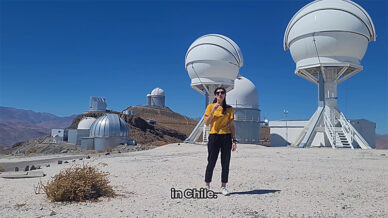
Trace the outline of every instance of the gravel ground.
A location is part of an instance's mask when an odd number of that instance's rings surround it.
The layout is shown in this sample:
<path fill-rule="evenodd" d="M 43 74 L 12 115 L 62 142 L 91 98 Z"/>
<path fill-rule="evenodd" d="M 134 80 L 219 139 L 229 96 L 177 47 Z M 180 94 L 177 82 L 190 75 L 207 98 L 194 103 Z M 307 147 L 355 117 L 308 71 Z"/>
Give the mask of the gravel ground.
<path fill-rule="evenodd" d="M 207 150 L 205 145 L 180 144 L 168 145 L 145 151 L 131 152 L 114 156 L 103 155 L 77 161 L 73 163 L 58 165 L 42 169 L 48 176 L 40 178 L 9 180 L 0 178 L 0 213 L 2 217 L 46 217 L 54 214 L 58 217 L 146 217 L 154 216 L 169 217 L 208 217 L 212 216 L 223 217 L 382 217 L 388 217 L 388 207 L 386 203 L 388 195 L 388 151 L 380 150 L 362 150 L 319 148 L 304 149 L 292 148 L 267 148 L 255 145 L 238 145 L 238 151 L 232 153 L 228 188 L 231 193 L 229 197 L 219 194 L 220 180 L 220 161 L 218 160 L 214 173 L 211 189 L 216 191 L 217 198 L 207 199 L 171 198 L 171 188 L 180 191 L 203 187 L 204 171 L 206 166 Z M 62 169 L 71 165 L 87 163 L 97 166 L 102 170 L 110 173 L 111 184 L 119 195 L 114 198 L 103 198 L 98 202 L 70 203 L 50 203 L 43 194 L 34 194 L 34 186 L 40 181 L 45 182 Z"/>

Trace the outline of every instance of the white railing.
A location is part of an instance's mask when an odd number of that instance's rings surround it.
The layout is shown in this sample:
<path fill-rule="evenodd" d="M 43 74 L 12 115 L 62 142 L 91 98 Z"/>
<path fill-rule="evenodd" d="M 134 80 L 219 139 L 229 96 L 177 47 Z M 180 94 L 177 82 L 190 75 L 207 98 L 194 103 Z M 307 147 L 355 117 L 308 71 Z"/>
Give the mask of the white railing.
<path fill-rule="evenodd" d="M 208 141 L 209 134 L 210 130 L 210 125 L 208 126 L 204 125 L 202 135 L 203 133 L 203 143 L 207 143 Z"/>
<path fill-rule="evenodd" d="M 349 122 L 348 122 L 342 113 L 337 111 L 338 119 L 342 127 L 342 130 L 345 135 L 346 138 L 350 145 L 352 149 L 354 149 L 353 144 L 354 127 L 353 129 L 351 125 Z"/>
<path fill-rule="evenodd" d="M 352 143 L 354 139 L 359 145 L 362 149 L 371 149 L 370 145 L 366 141 L 361 135 L 351 124 L 345 117 L 343 113 L 341 112 L 339 112 L 339 122 L 340 122 L 345 135 L 353 149 Z"/>
<path fill-rule="evenodd" d="M 332 123 L 330 117 L 330 110 L 327 106 L 326 108 L 325 106 L 324 119 L 325 132 L 327 136 L 332 147 L 332 148 L 336 148 L 336 132 L 335 128 Z"/>

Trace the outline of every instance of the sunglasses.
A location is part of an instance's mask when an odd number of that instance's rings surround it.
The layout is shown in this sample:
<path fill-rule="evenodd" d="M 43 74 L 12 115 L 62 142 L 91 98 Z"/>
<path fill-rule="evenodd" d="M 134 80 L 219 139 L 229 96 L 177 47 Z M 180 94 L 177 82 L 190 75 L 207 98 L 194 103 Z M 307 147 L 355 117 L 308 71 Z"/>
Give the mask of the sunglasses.
<path fill-rule="evenodd" d="M 222 95 L 226 93 L 224 91 L 220 91 L 215 93 L 217 94 L 215 95 Z"/>

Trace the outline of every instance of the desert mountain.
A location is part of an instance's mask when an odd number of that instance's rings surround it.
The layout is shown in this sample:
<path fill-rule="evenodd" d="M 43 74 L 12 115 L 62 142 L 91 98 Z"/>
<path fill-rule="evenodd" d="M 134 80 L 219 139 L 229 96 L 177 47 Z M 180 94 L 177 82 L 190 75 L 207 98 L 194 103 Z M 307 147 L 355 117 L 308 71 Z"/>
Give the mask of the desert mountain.
<path fill-rule="evenodd" d="M 156 146 L 183 141 L 192 130 L 197 122 L 191 119 L 174 112 L 167 108 L 163 108 L 140 106 L 130 107 L 134 113 L 133 115 L 127 115 L 119 112 L 109 111 L 118 115 L 125 120 L 129 126 L 130 130 L 130 138 L 136 141 L 141 146 L 136 149 L 147 149 Z M 17 143 L 10 149 L 3 151 L 9 154 L 19 155 L 36 153 L 45 154 L 65 153 L 69 152 L 74 153 L 80 152 L 79 148 L 74 147 L 74 145 L 66 143 L 54 144 L 50 142 L 50 138 L 43 132 L 44 136 L 30 138 L 26 141 Z M 83 117 L 93 117 L 97 118 L 105 114 L 104 112 L 86 112 L 76 116 L 69 125 L 64 128 L 76 129 Z M 26 129 L 33 129 L 34 125 L 30 124 L 25 126 Z M 155 123 L 151 124 L 145 120 L 150 119 L 157 121 Z M 5 126 L 11 133 L 13 130 L 10 126 Z M 126 150 L 127 147 L 122 149 Z"/>
<path fill-rule="evenodd" d="M 59 117 L 55 115 L 48 113 L 35 112 L 31 110 L 27 110 L 19 109 L 8 107 L 0 107 L 0 150 L 9 147 L 18 142 L 49 135 L 52 128 L 64 128 L 70 125 L 75 116 L 75 115 L 67 117 Z"/>

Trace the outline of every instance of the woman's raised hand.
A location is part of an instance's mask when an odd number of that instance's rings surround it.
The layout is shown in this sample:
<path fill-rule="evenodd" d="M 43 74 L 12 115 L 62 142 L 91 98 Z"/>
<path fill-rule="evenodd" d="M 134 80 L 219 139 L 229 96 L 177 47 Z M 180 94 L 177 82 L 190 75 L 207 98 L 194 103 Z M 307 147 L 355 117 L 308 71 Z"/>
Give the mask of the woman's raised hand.
<path fill-rule="evenodd" d="M 216 103 L 215 103 L 214 107 L 213 105 L 212 113 L 214 113 L 220 105 L 218 102 Z"/>

